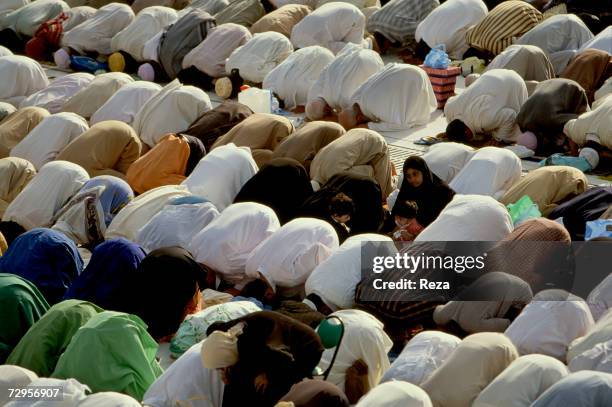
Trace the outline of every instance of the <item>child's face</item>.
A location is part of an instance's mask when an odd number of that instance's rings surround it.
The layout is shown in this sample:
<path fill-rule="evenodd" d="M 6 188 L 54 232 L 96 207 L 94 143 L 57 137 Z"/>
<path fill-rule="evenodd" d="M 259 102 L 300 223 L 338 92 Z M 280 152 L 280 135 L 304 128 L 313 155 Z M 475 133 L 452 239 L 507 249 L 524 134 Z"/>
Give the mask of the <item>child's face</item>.
<path fill-rule="evenodd" d="M 398 227 L 402 227 L 407 225 L 414 219 L 410 218 L 407 218 L 402 216 L 396 215 L 395 218 L 395 222 Z"/>

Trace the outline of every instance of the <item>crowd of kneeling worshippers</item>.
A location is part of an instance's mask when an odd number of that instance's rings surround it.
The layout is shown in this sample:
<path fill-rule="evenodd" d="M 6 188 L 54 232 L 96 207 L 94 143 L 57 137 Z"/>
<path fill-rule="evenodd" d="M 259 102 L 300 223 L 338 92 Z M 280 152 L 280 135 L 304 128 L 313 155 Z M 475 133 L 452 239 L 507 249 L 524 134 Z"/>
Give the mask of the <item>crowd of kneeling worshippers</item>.
<path fill-rule="evenodd" d="M 0 406 L 246 406 L 517 407 L 605 407 L 612 401 L 612 282 L 609 264 L 595 264 L 589 272 L 601 278 L 571 295 L 541 275 L 552 259 L 567 256 L 573 242 L 585 240 L 587 222 L 612 219 L 612 186 L 591 186 L 584 171 L 609 168 L 612 161 L 612 32 L 609 3 L 583 0 L 522 1 L 468 0 L 347 0 L 136 0 L 128 3 L 97 0 L 1 0 L 0 17 Z M 361 254 L 365 244 L 381 244 L 393 253 L 418 255 L 433 242 L 488 242 L 503 255 L 487 263 L 487 274 L 464 283 L 467 289 L 491 292 L 487 301 L 396 299 L 396 291 L 379 291 L 366 301 L 371 279 L 362 275 Z M 425 126 L 438 106 L 428 75 L 418 64 L 440 43 L 453 61 L 462 61 L 467 88 L 448 100 L 443 110 L 448 124 L 441 142 L 395 169 L 383 133 Z M 234 99 L 244 84 L 272 90 L 284 110 L 307 118 L 297 129 L 287 114 L 255 113 Z M 514 144 L 543 157 L 556 153 L 585 165 L 548 165 L 524 174 Z M 18 399 L 14 390 L 61 386 L 62 402 Z M 528 196 L 542 215 L 514 222 L 507 207 Z M 73 71 L 50 81 L 42 63 Z M 384 63 L 381 54 L 396 53 L 405 63 Z M 399 280 L 420 277 L 399 269 L 389 272 Z M 214 108 L 207 92 L 215 92 L 226 100 Z M 332 338 L 339 318 L 343 333 Z M 611 245 L 609 237 L 592 244 Z"/>

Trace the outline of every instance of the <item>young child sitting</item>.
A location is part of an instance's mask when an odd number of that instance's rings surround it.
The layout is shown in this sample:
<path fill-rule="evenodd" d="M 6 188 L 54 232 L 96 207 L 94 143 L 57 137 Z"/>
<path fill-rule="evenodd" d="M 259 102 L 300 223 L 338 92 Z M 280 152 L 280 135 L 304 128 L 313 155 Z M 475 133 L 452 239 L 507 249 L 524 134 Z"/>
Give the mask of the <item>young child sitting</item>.
<path fill-rule="evenodd" d="M 394 241 L 413 241 L 416 237 L 424 228 L 417 220 L 416 218 L 418 211 L 418 205 L 413 201 L 396 202 L 394 209 L 395 215 L 395 223 L 397 227 L 393 230 L 392 237 Z"/>

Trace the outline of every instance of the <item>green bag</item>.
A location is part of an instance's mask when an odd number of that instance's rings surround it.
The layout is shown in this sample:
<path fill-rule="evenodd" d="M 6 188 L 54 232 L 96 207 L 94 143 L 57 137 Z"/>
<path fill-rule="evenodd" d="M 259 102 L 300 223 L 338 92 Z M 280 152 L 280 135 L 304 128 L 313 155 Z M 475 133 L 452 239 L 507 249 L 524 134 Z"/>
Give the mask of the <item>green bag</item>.
<path fill-rule="evenodd" d="M 516 202 L 512 204 L 508 204 L 507 207 L 514 225 L 515 227 L 529 219 L 540 217 L 542 216 L 537 205 L 536 205 L 528 195 L 525 195 Z"/>

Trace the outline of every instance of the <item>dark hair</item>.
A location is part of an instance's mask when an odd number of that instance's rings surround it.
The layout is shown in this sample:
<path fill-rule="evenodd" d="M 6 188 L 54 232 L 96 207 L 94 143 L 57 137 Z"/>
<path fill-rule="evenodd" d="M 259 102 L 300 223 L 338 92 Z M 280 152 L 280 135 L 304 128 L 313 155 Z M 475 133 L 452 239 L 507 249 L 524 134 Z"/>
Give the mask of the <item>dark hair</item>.
<path fill-rule="evenodd" d="M 330 201 L 329 210 L 331 215 L 335 215 L 339 216 L 348 215 L 352 216 L 355 210 L 354 204 L 352 199 L 347 195 L 339 191 Z"/>
<path fill-rule="evenodd" d="M 412 201 L 401 201 L 395 203 L 394 208 L 394 215 L 399 216 L 410 219 L 416 217 L 418 212 L 418 206 L 416 202 Z"/>
<path fill-rule="evenodd" d="M 446 130 L 446 137 L 450 140 L 456 142 L 465 142 L 467 139 L 465 131 L 467 127 L 462 121 L 458 119 L 454 119 L 447 125 Z"/>
<path fill-rule="evenodd" d="M 245 285 L 241 292 L 241 296 L 248 298 L 254 298 L 262 302 L 266 301 L 265 300 L 265 294 L 268 288 L 268 284 L 262 279 L 255 279 Z"/>
<path fill-rule="evenodd" d="M 0 224 L 0 232 L 4 237 L 9 247 L 13 241 L 22 234 L 26 232 L 25 228 L 24 228 L 19 224 L 13 221 L 2 221 Z"/>

